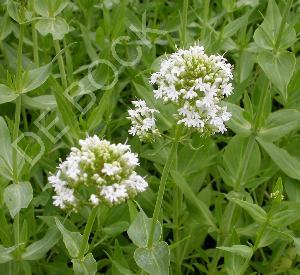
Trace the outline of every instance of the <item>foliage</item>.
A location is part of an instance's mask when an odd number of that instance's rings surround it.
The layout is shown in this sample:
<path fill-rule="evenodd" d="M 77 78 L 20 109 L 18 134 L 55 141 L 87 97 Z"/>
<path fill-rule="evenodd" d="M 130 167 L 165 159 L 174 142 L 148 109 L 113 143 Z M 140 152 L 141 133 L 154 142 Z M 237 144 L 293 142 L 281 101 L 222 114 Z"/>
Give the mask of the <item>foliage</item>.
<path fill-rule="evenodd" d="M 2 0 L 0 12 L 0 172 L 0 274 L 179 274 L 300 274 L 300 66 L 299 60 L 300 0 L 185 0 L 181 1 L 93 0 Z M 196 43 L 203 45 L 207 54 L 223 55 L 233 67 L 233 93 L 221 103 L 232 114 L 226 133 L 212 136 L 190 131 L 180 138 L 176 139 L 174 108 L 172 104 L 162 105 L 153 96 L 153 88 L 149 83 L 151 74 L 159 70 L 162 60 L 180 48 L 186 48 Z M 136 171 L 148 181 L 149 188 L 134 199 L 112 207 L 102 204 L 95 208 L 84 205 L 75 212 L 66 212 L 53 205 L 53 189 L 47 178 L 56 171 L 60 161 L 66 159 L 72 146 L 78 147 L 78 140 L 88 136 L 96 135 L 113 143 L 128 143 L 139 156 L 140 164 Z M 142 99 L 152 108 L 159 109 L 156 121 L 161 133 L 150 143 L 142 142 L 136 137 L 129 136 L 130 122 L 127 118 L 132 101 Z M 153 218 L 156 200 L 158 194 L 162 194 L 162 206 Z M 165 192 L 159 192 L 160 178 L 165 179 Z"/>

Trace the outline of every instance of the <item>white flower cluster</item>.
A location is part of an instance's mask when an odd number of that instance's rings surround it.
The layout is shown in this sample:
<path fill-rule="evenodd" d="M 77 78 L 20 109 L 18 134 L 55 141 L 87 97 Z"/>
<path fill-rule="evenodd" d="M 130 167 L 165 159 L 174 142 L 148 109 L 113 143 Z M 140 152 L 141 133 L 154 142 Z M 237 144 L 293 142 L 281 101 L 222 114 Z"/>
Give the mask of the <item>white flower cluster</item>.
<path fill-rule="evenodd" d="M 157 109 L 152 109 L 147 106 L 145 101 L 141 100 L 136 100 L 138 101 L 132 101 L 133 104 L 135 108 L 133 109 L 128 110 L 129 115 L 128 119 L 130 119 L 131 123 L 131 127 L 128 133 L 134 136 L 137 135 L 140 139 L 140 140 L 145 142 L 150 141 L 154 141 L 155 137 L 159 136 L 159 132 L 157 128 L 156 127 L 154 114 L 159 111 L 155 110 Z"/>
<path fill-rule="evenodd" d="M 56 195 L 53 197 L 54 201 L 54 205 L 64 209 L 68 208 L 76 210 L 83 204 L 91 204 L 95 206 L 102 202 L 112 206 L 122 203 L 127 199 L 135 196 L 139 193 L 145 191 L 148 185 L 144 178 L 139 175 L 135 172 L 135 168 L 139 165 L 137 155 L 131 152 L 129 145 L 123 144 L 112 144 L 108 141 L 99 139 L 96 135 L 79 141 L 80 148 L 73 147 L 68 157 L 59 165 L 58 170 L 55 175 L 48 176 L 49 181 L 54 188 Z"/>
<path fill-rule="evenodd" d="M 233 89 L 232 85 L 230 81 L 233 77 L 230 65 L 224 57 L 217 55 L 206 55 L 203 47 L 196 45 L 186 50 L 181 49 L 172 54 L 161 63 L 160 71 L 151 75 L 150 84 L 158 86 L 154 92 L 155 99 L 161 99 L 165 102 L 173 102 L 178 108 L 177 119 L 178 117 L 178 124 L 183 124 L 188 127 L 193 128 L 201 132 L 206 131 L 210 133 L 222 132 L 226 131 L 224 123 L 230 119 L 231 115 L 226 108 L 219 106 L 221 100 L 232 93 Z"/>

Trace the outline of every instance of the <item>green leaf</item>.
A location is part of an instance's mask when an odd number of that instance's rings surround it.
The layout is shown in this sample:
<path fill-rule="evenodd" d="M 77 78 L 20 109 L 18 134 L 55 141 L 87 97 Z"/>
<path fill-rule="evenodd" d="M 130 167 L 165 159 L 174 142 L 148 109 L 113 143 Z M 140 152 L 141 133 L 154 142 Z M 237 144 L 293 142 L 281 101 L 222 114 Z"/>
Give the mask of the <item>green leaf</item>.
<path fill-rule="evenodd" d="M 259 241 L 257 248 L 266 247 L 271 245 L 272 243 L 277 242 L 281 240 L 286 241 L 290 241 L 290 239 L 287 235 L 282 233 L 274 228 L 269 226 L 267 226 L 263 233 L 263 234 Z"/>
<path fill-rule="evenodd" d="M 137 248 L 134 253 L 134 258 L 137 264 L 140 268 L 146 272 L 151 275 L 169 275 L 170 253 L 167 243 L 163 242 L 160 242 L 156 244 L 151 248 Z"/>
<path fill-rule="evenodd" d="M 12 172 L 12 150 L 10 133 L 5 121 L 1 116 L 0 118 L 0 152 L 1 150 L 0 159 L 0 166 L 1 168 L 0 173 L 1 173 L 5 172 L 5 175 L 8 175 L 10 179 L 10 175 Z"/>
<path fill-rule="evenodd" d="M 245 111 L 245 110 L 237 105 L 227 102 L 225 102 L 224 105 L 227 106 L 227 110 L 232 114 L 232 116 L 228 123 L 228 127 L 236 133 L 242 137 L 246 137 L 250 135 L 251 133 L 251 123 L 245 119 L 243 115 Z"/>
<path fill-rule="evenodd" d="M 139 247 L 143 247 L 147 246 L 147 244 L 149 237 L 150 230 L 152 222 L 152 219 L 147 217 L 143 210 L 141 210 L 136 217 L 131 225 L 127 231 L 127 233 L 129 237 L 134 244 Z M 160 224 L 161 223 L 157 222 L 154 233 L 153 242 L 154 243 L 158 243 L 160 239 L 162 233 L 162 229 Z"/>
<path fill-rule="evenodd" d="M 72 258 L 76 258 L 78 256 L 80 248 L 81 243 L 83 238 L 81 234 L 78 232 L 72 232 L 66 229 L 63 224 L 62 224 L 58 218 L 55 218 L 55 220 L 57 227 L 61 233 L 63 237 L 63 241 L 69 253 L 69 254 Z"/>
<path fill-rule="evenodd" d="M 296 202 L 300 202 L 300 182 L 290 178 L 286 178 L 284 186 L 289 200 L 292 201 Z"/>
<path fill-rule="evenodd" d="M 290 177 L 296 179 L 300 180 L 300 161 L 298 158 L 294 157 L 288 153 L 285 149 L 280 148 L 275 145 L 271 143 L 267 142 L 260 138 L 256 139 L 258 140 L 260 144 L 279 168 Z"/>
<path fill-rule="evenodd" d="M 256 44 L 260 47 L 264 49 L 271 50 L 274 48 L 279 32 L 282 19 L 278 6 L 274 0 L 269 0 L 267 11 L 263 22 L 256 30 L 254 34 L 254 40 Z M 296 40 L 296 33 L 294 29 L 286 23 L 285 24 L 283 32 L 278 48 L 285 49 L 291 46 Z"/>
<path fill-rule="evenodd" d="M 52 64 L 53 63 L 49 63 L 49 64 L 43 66 L 26 72 L 23 75 L 23 83 L 22 93 L 26 93 L 31 91 L 41 86 L 49 77 L 51 72 Z"/>
<path fill-rule="evenodd" d="M 33 14 L 24 7 L 24 16 L 21 17 L 20 15 L 21 3 L 20 3 L 16 1 L 7 1 L 7 11 L 10 17 L 20 24 L 22 23 L 29 22 L 32 18 Z"/>
<path fill-rule="evenodd" d="M 2 41 L 11 33 L 12 29 L 12 24 L 8 15 L 8 13 L 5 13 L 3 17 L 1 18 L 0 23 L 0 41 Z"/>
<path fill-rule="evenodd" d="M 264 223 L 267 219 L 267 213 L 259 206 L 255 204 L 235 198 L 228 198 L 232 201 L 237 204 L 245 210 L 256 222 L 260 223 Z"/>
<path fill-rule="evenodd" d="M 266 121 L 265 126 L 260 129 L 258 135 L 260 137 L 269 142 L 272 142 L 277 140 L 284 136 L 288 135 L 291 132 L 296 130 L 300 128 L 300 113 L 298 110 L 288 109 L 284 109 L 271 113 Z"/>
<path fill-rule="evenodd" d="M 23 260 L 38 260 L 44 257 L 47 252 L 58 242 L 61 237 L 60 233 L 59 232 L 56 228 L 52 227 L 47 232 L 43 238 L 29 245 L 21 256 Z"/>
<path fill-rule="evenodd" d="M 36 12 L 40 15 L 44 17 L 49 17 L 58 15 L 67 5 L 69 3 L 65 0 L 48 1 L 44 0 L 34 0 L 34 8 Z"/>
<path fill-rule="evenodd" d="M 222 247 L 217 247 L 218 249 L 230 252 L 240 256 L 244 258 L 249 259 L 251 258 L 253 253 L 252 248 L 248 247 L 250 246 L 240 245 L 234 245 L 230 247 L 220 246 Z"/>
<path fill-rule="evenodd" d="M 22 103 L 26 108 L 31 109 L 39 109 L 44 110 L 49 108 L 52 109 L 56 108 L 57 106 L 55 98 L 53 95 L 43 95 L 34 97 L 30 97 L 26 95 L 22 95 Z"/>
<path fill-rule="evenodd" d="M 97 263 L 92 254 L 93 253 L 88 253 L 82 260 L 78 259 L 72 259 L 74 274 L 77 275 L 95 275 L 97 271 Z"/>
<path fill-rule="evenodd" d="M 296 61 L 294 54 L 291 52 L 281 52 L 274 56 L 271 52 L 261 52 L 258 56 L 258 63 L 266 75 L 272 83 L 280 92 L 284 100 L 287 100 L 287 87 L 293 74 Z"/>
<path fill-rule="evenodd" d="M 250 11 L 241 16 L 234 20 L 230 22 L 225 26 L 223 30 L 222 37 L 224 39 L 230 38 L 232 36 L 240 29 L 246 25 L 247 25 L 249 16 L 250 15 L 252 11 Z M 229 0 L 225 0 L 226 2 Z"/>
<path fill-rule="evenodd" d="M 3 195 L 4 197 L 4 202 L 5 202 L 11 215 L 13 219 L 17 213 L 18 214 L 22 208 L 27 208 L 33 197 L 33 190 L 31 184 L 28 182 L 21 182 L 17 184 L 11 184 L 5 188 Z"/>
<path fill-rule="evenodd" d="M 181 174 L 176 171 L 171 171 L 171 175 L 174 181 L 179 188 L 180 188 L 188 202 L 192 204 L 203 219 L 202 222 L 203 223 L 209 226 L 215 230 L 217 230 L 214 217 L 211 213 L 207 205 L 198 198 L 194 193 L 186 181 L 182 176 Z"/>
<path fill-rule="evenodd" d="M 18 246 L 16 245 L 12 247 L 6 248 L 1 245 L 0 246 L 0 264 L 2 264 L 10 261 L 13 260 L 13 256 L 10 254 L 14 251 L 15 251 Z"/>
<path fill-rule="evenodd" d="M 59 17 L 53 17 L 49 18 L 43 18 L 39 20 L 36 24 L 36 28 L 40 33 L 41 35 L 46 36 L 47 34 L 51 34 L 52 35 L 54 40 L 61 40 L 69 31 L 69 26 L 67 22 L 63 18 Z"/>
<path fill-rule="evenodd" d="M 3 84 L 0 84 L 0 104 L 1 104 L 13 101 L 14 100 L 18 97 L 18 95 L 14 93 L 14 91 L 10 89 L 10 88 Z"/>
<path fill-rule="evenodd" d="M 255 177 L 259 170 L 261 161 L 261 157 L 259 147 L 256 141 L 249 140 L 253 137 L 243 138 L 237 135 L 231 139 L 225 149 L 224 156 L 223 154 L 225 172 L 223 173 L 224 179 L 227 184 L 231 186 L 241 185 L 245 185 L 250 179 Z M 246 157 L 249 157 L 248 163 L 245 164 Z"/>
<path fill-rule="evenodd" d="M 274 226 L 282 228 L 291 224 L 299 220 L 300 218 L 299 214 L 300 208 L 300 204 L 296 205 L 293 205 L 295 206 L 291 209 L 288 209 L 282 210 L 272 215 L 271 219 L 270 220 L 270 224 Z"/>
<path fill-rule="evenodd" d="M 73 135 L 73 137 L 78 137 L 80 132 L 79 126 L 76 115 L 69 100 L 63 95 L 63 91 L 64 92 L 62 88 L 54 78 L 51 78 L 52 83 L 54 87 L 53 91 L 57 104 L 57 106 L 58 110 L 63 122 L 67 129 L 70 129 Z"/>
<path fill-rule="evenodd" d="M 300 238 L 294 238 L 293 241 L 294 239 L 294 244 L 296 249 L 296 253 L 297 253 L 299 257 L 300 255 Z"/>

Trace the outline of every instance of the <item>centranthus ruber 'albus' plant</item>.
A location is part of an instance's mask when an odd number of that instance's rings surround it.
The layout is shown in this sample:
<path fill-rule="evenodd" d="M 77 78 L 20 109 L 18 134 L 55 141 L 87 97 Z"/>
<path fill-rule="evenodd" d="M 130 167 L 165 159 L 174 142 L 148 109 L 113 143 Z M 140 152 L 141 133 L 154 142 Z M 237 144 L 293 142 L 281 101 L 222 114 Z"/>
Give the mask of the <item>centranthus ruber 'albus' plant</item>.
<path fill-rule="evenodd" d="M 87 205 L 96 206 L 102 203 L 108 204 L 110 206 L 119 204 L 130 198 L 134 197 L 139 193 L 145 191 L 148 185 L 144 178 L 139 175 L 135 172 L 135 168 L 139 165 L 137 154 L 131 152 L 130 146 L 125 144 L 113 144 L 106 140 L 101 140 L 98 136 L 94 136 L 79 141 L 80 148 L 71 147 L 71 152 L 65 161 L 61 162 L 56 173 L 48 178 L 56 193 L 53 197 L 55 205 L 63 209 L 71 209 L 76 210 L 83 205 Z"/>
<path fill-rule="evenodd" d="M 196 45 L 186 50 L 180 49 L 162 61 L 159 71 L 151 75 L 150 82 L 155 86 L 154 93 L 155 100 L 161 100 L 165 103 L 171 103 L 176 106 L 177 112 L 173 114 L 176 120 L 176 125 L 173 126 L 175 132 L 170 152 L 162 173 L 156 202 L 151 223 L 150 230 L 147 240 L 147 248 L 139 247 L 135 254 L 135 259 L 138 265 L 143 261 L 143 254 L 152 249 L 154 254 L 159 252 L 155 250 L 163 250 L 165 255 L 169 255 L 169 251 L 166 243 L 160 242 L 157 246 L 157 239 L 155 245 L 155 232 L 157 228 L 158 219 L 162 203 L 169 172 L 172 166 L 172 162 L 176 158 L 178 145 L 184 130 L 191 130 L 209 135 L 217 133 L 223 133 L 226 131 L 225 122 L 229 120 L 231 115 L 226 108 L 220 105 L 222 99 L 232 94 L 233 88 L 230 82 L 233 78 L 231 66 L 224 57 L 217 55 L 208 56 L 204 51 L 203 47 Z M 132 135 L 138 135 L 141 141 L 149 141 L 151 137 L 158 137 L 159 129 L 156 128 L 154 115 L 160 112 L 154 109 L 150 109 L 143 100 L 132 102 L 136 109 L 129 110 L 131 124 L 131 128 L 128 132 Z M 134 223 L 127 233 L 132 236 L 131 232 L 134 231 Z M 178 229 L 174 229 L 173 235 L 178 235 Z M 140 264 L 141 269 L 147 270 L 147 267 Z M 130 238 L 134 241 L 134 237 Z"/>
<path fill-rule="evenodd" d="M 163 102 L 171 102 L 177 106 L 177 118 L 178 124 L 184 124 L 186 127 L 195 129 L 201 132 L 215 133 L 219 132 L 224 133 L 226 130 L 224 123 L 230 119 L 231 115 L 226 108 L 219 105 L 220 101 L 231 94 L 233 90 L 232 84 L 230 82 L 233 76 L 231 70 L 231 66 L 224 57 L 217 55 L 206 55 L 203 47 L 195 45 L 186 50 L 180 49 L 162 61 L 161 66 L 159 71 L 151 75 L 150 83 L 156 86 L 154 93 L 154 98 L 163 100 Z"/>

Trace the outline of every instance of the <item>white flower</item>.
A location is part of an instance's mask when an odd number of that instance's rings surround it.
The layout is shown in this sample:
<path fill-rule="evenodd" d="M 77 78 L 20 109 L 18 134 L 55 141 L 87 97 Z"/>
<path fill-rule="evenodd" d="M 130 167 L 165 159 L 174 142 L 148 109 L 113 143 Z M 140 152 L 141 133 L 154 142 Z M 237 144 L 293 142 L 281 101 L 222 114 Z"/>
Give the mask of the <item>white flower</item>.
<path fill-rule="evenodd" d="M 129 117 L 128 118 L 131 122 L 131 127 L 128 133 L 134 136 L 137 135 L 140 139 L 142 141 L 152 141 L 154 138 L 160 134 L 156 128 L 156 126 L 154 114 L 159 111 L 155 110 L 157 109 L 152 109 L 148 107 L 147 108 L 146 102 L 142 100 L 137 100 L 139 101 L 132 101 L 133 105 L 134 105 L 135 109 L 128 110 Z"/>
<path fill-rule="evenodd" d="M 148 184 L 144 179 L 144 178 L 139 175 L 135 172 L 133 172 L 130 176 L 128 180 L 126 180 L 123 182 L 131 191 L 136 193 L 143 192 L 147 189 L 148 185 Z"/>
<path fill-rule="evenodd" d="M 111 204 L 117 204 L 124 201 L 128 196 L 127 190 L 125 186 L 126 185 L 114 184 L 110 186 L 103 186 L 101 192 L 100 191 L 100 196 L 103 196 L 104 199 Z"/>
<path fill-rule="evenodd" d="M 104 163 L 104 168 L 100 171 L 103 173 L 109 176 L 115 175 L 119 173 L 121 170 L 121 169 L 117 163 L 118 162 L 116 162 L 112 164 L 108 163 Z"/>
<path fill-rule="evenodd" d="M 98 205 L 100 201 L 98 197 L 94 194 L 93 193 L 90 197 L 90 200 L 93 205 L 97 206 Z"/>
<path fill-rule="evenodd" d="M 60 163 L 58 170 L 54 175 L 50 175 L 48 179 L 54 189 L 55 193 L 53 200 L 54 205 L 64 209 L 72 209 L 76 211 L 82 204 L 86 204 L 96 206 L 103 202 L 112 205 L 120 204 L 127 199 L 135 196 L 146 189 L 147 184 L 142 177 L 136 174 L 135 169 L 140 163 L 136 154 L 131 152 L 130 146 L 126 144 L 112 144 L 108 141 L 99 139 L 96 135 L 79 141 L 80 148 L 72 148 L 70 153 L 66 160 Z M 147 108 L 142 102 L 138 102 L 140 108 Z M 130 179 L 131 185 L 123 184 Z M 135 186 L 133 183 L 134 179 L 133 175 L 135 175 L 136 181 Z M 138 178 L 140 183 L 140 188 L 138 185 Z"/>
<path fill-rule="evenodd" d="M 156 86 L 154 93 L 155 99 L 162 99 L 163 102 L 173 102 L 178 108 L 177 120 L 178 124 L 183 124 L 187 127 L 195 129 L 201 132 L 205 131 L 209 133 L 224 132 L 226 128 L 224 123 L 230 119 L 229 113 L 218 105 L 223 98 L 232 94 L 233 88 L 230 82 L 233 77 L 232 72 L 232 67 L 223 56 L 215 55 L 209 56 L 205 54 L 203 47 L 196 45 L 186 50 L 180 49 L 165 59 L 161 64 L 160 71 L 153 74 L 150 78 L 150 83 Z M 139 129 L 134 127 L 135 135 Z"/>

